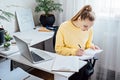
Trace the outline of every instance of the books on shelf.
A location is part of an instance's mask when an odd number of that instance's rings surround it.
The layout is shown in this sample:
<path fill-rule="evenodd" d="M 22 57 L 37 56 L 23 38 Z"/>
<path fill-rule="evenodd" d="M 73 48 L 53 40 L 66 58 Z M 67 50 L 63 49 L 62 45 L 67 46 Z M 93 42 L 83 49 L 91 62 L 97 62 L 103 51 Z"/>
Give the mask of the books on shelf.
<path fill-rule="evenodd" d="M 65 56 L 57 55 L 54 60 L 52 68 L 52 71 L 57 71 L 70 72 L 78 72 L 80 67 L 79 64 L 79 58 L 75 56 Z"/>
<path fill-rule="evenodd" d="M 84 60 L 91 59 L 92 58 L 97 54 L 102 52 L 104 50 L 99 49 L 101 50 L 95 50 L 88 48 L 90 49 L 86 49 L 84 55 L 80 56 L 79 55 L 79 59 Z"/>

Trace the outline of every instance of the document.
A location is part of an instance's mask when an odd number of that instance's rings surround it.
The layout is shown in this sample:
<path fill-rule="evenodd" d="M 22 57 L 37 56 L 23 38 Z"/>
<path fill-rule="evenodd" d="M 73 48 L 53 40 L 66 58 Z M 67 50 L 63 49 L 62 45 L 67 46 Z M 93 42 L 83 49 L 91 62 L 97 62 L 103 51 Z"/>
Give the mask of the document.
<path fill-rule="evenodd" d="M 57 55 L 55 58 L 55 59 L 53 63 L 52 69 L 53 71 L 57 71 L 70 72 L 78 72 L 79 70 L 79 58 L 76 56 L 65 56 Z"/>
<path fill-rule="evenodd" d="M 10 55 L 19 51 L 17 47 L 18 46 L 10 46 L 10 49 L 7 51 L 5 50 L 3 46 L 1 47 L 0 48 L 0 54 L 6 56 Z"/>
<path fill-rule="evenodd" d="M 99 49 L 101 50 L 95 50 L 88 48 L 90 49 L 86 49 L 84 55 L 80 56 L 79 55 L 79 59 L 84 60 L 91 59 L 92 58 L 97 54 L 102 52 L 104 50 Z"/>
<path fill-rule="evenodd" d="M 16 10 L 16 14 L 19 27 L 20 31 L 22 32 L 30 30 L 34 30 L 32 29 L 35 28 L 34 20 L 33 19 L 32 10 L 29 8 L 20 8 Z"/>

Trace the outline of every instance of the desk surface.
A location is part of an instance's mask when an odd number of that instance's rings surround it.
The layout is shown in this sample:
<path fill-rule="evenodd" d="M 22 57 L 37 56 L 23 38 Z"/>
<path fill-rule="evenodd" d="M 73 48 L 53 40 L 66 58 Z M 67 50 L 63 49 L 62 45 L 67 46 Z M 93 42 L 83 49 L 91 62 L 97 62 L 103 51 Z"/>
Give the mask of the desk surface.
<path fill-rule="evenodd" d="M 21 39 L 22 39 L 28 43 L 30 43 L 30 46 L 32 46 L 41 42 L 49 39 L 53 37 L 54 32 L 53 31 L 49 32 L 40 32 L 36 29 L 37 30 L 33 30 L 25 32 L 18 32 L 11 34 L 14 35 L 20 38 Z M 5 55 L 9 56 L 8 55 L 12 54 L 12 51 L 14 53 L 18 51 L 17 47 L 15 46 L 11 46 L 11 50 L 7 51 L 6 52 L 2 46 L 0 48 L 0 52 L 1 54 L 0 55 L 4 57 Z"/>
<path fill-rule="evenodd" d="M 42 70 L 53 74 L 57 74 L 68 78 L 69 77 L 75 72 L 55 72 L 51 70 L 53 61 L 54 61 L 54 57 L 53 60 L 51 60 L 39 63 L 35 64 L 32 63 L 25 58 L 18 52 L 14 54 L 13 54 L 7 57 L 10 59 L 23 64 L 36 68 Z M 51 55 L 53 57 L 57 56 L 58 54 L 53 53 L 41 50 L 39 51 L 44 52 L 47 54 Z M 80 64 L 79 68 L 81 68 L 88 62 L 82 61 L 80 60 Z"/>
<path fill-rule="evenodd" d="M 25 58 L 22 56 L 20 56 L 22 55 L 18 52 L 15 53 L 8 56 L 3 56 L 6 57 L 17 62 L 30 66 L 44 71 L 54 74 L 57 74 L 68 78 L 69 77 L 75 72 L 55 72 L 51 71 L 52 64 L 54 60 L 55 59 L 44 62 L 42 62 L 37 64 L 33 64 Z M 12 34 L 15 35 L 22 39 L 31 39 L 30 46 L 31 44 L 31 46 L 39 43 L 48 39 L 52 38 L 52 37 L 54 33 L 55 32 L 50 31 L 52 32 L 39 32 L 35 30 L 31 30 L 33 31 L 21 32 L 23 33 L 19 32 Z M 88 62 L 83 61 L 80 60 L 80 68 L 81 68 Z M 45 51 L 43 51 L 50 55 L 54 57 L 57 55 L 57 54 Z M 42 53 L 42 50 L 41 51 Z"/>
<path fill-rule="evenodd" d="M 14 35 L 20 38 L 21 39 L 26 40 L 29 42 L 30 41 L 30 44 L 31 46 L 39 43 L 48 39 L 52 38 L 54 33 L 53 31 L 49 32 L 40 32 L 36 29 L 37 30 L 33 30 L 24 32 L 18 32 L 11 35 Z M 29 40 L 29 41 L 28 41 L 28 40 Z"/>

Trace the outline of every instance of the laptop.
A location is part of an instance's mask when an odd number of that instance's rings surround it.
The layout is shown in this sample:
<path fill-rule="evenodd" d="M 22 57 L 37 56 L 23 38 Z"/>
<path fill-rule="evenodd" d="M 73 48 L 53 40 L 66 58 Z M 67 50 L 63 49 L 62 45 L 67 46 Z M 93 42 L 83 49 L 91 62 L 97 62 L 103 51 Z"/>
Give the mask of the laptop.
<path fill-rule="evenodd" d="M 50 60 L 54 57 L 52 57 L 46 53 L 38 49 L 32 50 L 30 50 L 28 44 L 19 38 L 15 36 L 14 36 L 16 43 L 21 54 L 23 56 L 29 60 L 29 61 L 33 63 L 37 63 L 49 60 Z"/>

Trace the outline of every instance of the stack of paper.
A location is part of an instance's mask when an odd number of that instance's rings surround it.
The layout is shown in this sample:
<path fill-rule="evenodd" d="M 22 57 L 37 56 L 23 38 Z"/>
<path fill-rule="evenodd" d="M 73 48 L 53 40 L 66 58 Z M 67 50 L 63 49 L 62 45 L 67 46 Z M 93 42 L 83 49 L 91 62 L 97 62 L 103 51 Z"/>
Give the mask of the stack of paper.
<path fill-rule="evenodd" d="M 79 70 L 79 58 L 75 56 L 65 56 L 57 55 L 53 63 L 52 70 L 55 71 L 63 71 L 74 72 L 78 72 Z"/>
<path fill-rule="evenodd" d="M 4 46 L 0 47 L 0 54 L 3 55 L 7 56 L 17 52 L 19 51 L 17 47 L 18 46 L 10 46 L 10 49 L 6 51 L 4 47 L 2 47 Z"/>
<path fill-rule="evenodd" d="M 101 50 L 95 50 L 88 48 L 90 49 L 86 49 L 85 52 L 85 54 L 81 56 L 78 57 L 82 60 L 85 60 L 93 58 L 95 55 L 96 54 L 100 53 L 104 50 L 99 49 Z"/>

